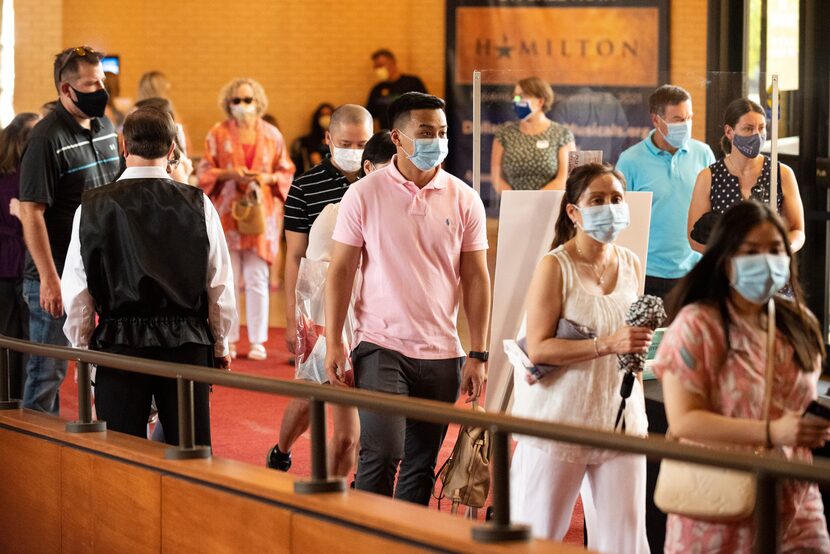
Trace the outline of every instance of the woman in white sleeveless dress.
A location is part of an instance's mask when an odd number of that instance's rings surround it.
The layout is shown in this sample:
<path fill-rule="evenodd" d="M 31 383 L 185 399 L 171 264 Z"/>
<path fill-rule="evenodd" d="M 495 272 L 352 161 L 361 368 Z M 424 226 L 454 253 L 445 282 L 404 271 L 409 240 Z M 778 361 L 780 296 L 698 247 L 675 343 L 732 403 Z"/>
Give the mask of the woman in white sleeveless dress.
<path fill-rule="evenodd" d="M 628 206 L 624 200 L 624 177 L 608 166 L 590 164 L 576 168 L 567 181 L 552 251 L 543 258 L 535 271 L 527 299 L 527 350 L 532 363 L 558 367 L 533 385 L 517 370 L 514 375 L 515 395 L 512 415 L 612 431 L 620 400 L 621 373 L 617 366 L 617 354 L 647 351 L 653 333 L 647 328 L 625 326 L 625 316 L 637 295 L 643 275 L 640 263 L 634 252 L 613 243 L 618 233 L 629 224 Z M 588 548 L 606 552 L 634 554 L 649 552 L 645 529 L 646 457 L 520 436 L 511 466 L 511 503 L 516 521 L 531 524 L 535 536 L 556 540 L 565 537 L 582 480 L 586 477 L 596 506 L 596 521 L 588 520 Z M 647 422 L 641 381 L 636 380 L 625 411 L 626 433 L 635 436 L 647 435 Z M 561 318 L 594 331 L 596 339 L 576 340 L 555 338 Z"/>

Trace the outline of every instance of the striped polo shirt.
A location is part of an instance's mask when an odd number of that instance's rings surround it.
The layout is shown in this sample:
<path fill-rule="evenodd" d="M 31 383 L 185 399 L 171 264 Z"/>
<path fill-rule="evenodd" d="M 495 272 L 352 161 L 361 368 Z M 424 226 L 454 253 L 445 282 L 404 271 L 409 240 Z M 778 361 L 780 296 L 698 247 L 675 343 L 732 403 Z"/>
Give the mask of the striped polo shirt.
<path fill-rule="evenodd" d="M 48 115 L 33 128 L 21 160 L 20 177 L 20 200 L 46 205 L 44 217 L 53 258 L 59 276 L 62 272 L 71 234 L 73 218 L 84 191 L 115 181 L 121 169 L 121 158 L 119 154 L 117 135 L 112 123 L 105 117 L 91 119 L 91 129 L 84 129 L 59 101 L 56 110 Z M 24 277 L 30 279 L 40 279 L 34 263 L 27 251 Z"/>
<path fill-rule="evenodd" d="M 349 181 L 332 163 L 329 156 L 324 161 L 294 179 L 285 203 L 284 227 L 288 231 L 308 234 L 315 220 L 327 205 L 340 202 L 349 186 Z"/>

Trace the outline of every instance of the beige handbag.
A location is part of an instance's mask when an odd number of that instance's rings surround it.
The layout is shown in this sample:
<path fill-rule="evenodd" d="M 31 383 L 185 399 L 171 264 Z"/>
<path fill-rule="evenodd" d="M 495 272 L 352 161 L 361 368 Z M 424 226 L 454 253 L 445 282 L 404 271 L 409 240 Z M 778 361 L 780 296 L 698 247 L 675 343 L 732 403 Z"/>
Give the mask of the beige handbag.
<path fill-rule="evenodd" d="M 492 451 L 491 432 L 486 428 L 462 426 L 451 455 L 437 473 L 436 485 L 441 484 L 441 491 L 436 495 L 433 489 L 433 494 L 439 501 L 448 496 L 452 502 L 452 513 L 456 513 L 460 504 L 473 508 L 483 507 L 489 494 L 490 482 L 490 460 Z M 476 402 L 473 406 L 473 410 L 484 411 Z"/>
<path fill-rule="evenodd" d="M 258 184 L 252 183 L 247 191 L 241 199 L 233 202 L 231 208 L 231 214 L 237 225 L 237 229 L 240 234 L 249 235 L 258 235 L 265 232 L 265 211 L 262 199 L 262 192 Z"/>
<path fill-rule="evenodd" d="M 664 459 L 661 464 L 654 495 L 654 503 L 662 512 L 698 519 L 719 522 L 739 521 L 751 516 L 755 508 L 756 492 L 756 484 L 754 474 L 716 467 Z M 767 354 L 765 379 L 764 421 L 769 419 L 774 358 L 775 322 L 775 311 L 774 302 L 771 298 L 768 305 Z"/>

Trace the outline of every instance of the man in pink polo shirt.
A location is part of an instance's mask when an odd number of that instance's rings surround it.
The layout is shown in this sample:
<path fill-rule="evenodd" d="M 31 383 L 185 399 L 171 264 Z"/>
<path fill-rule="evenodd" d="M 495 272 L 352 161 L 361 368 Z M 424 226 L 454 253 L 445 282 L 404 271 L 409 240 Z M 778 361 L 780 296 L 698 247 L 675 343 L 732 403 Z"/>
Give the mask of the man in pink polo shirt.
<path fill-rule="evenodd" d="M 333 237 L 335 242 L 326 288 L 327 353 L 325 364 L 330 383 L 453 403 L 462 389 L 469 401 L 479 396 L 487 374 L 485 345 L 490 307 L 490 281 L 486 261 L 487 238 L 485 212 L 480 198 L 465 183 L 442 170 L 440 165 L 448 153 L 447 126 L 443 99 L 415 92 L 402 95 L 390 105 L 391 137 L 398 151 L 391 164 L 354 183 L 343 197 Z M 427 505 L 434 480 L 436 459 L 446 432 L 445 426 L 360 410 L 361 438 L 355 488 Z M 359 264 L 361 277 L 355 304 L 356 329 L 351 357 L 355 375 L 346 371 L 346 357 L 340 335 Z M 466 359 L 456 329 L 460 285 L 471 335 L 471 351 Z M 395 474 L 400 463 L 400 474 L 395 488 Z"/>

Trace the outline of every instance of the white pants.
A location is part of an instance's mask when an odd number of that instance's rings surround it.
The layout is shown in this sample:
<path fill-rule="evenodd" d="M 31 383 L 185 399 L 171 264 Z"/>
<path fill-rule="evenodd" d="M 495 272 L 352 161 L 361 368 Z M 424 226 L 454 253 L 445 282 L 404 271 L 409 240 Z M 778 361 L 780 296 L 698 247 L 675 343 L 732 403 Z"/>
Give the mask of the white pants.
<path fill-rule="evenodd" d="M 510 472 L 511 486 L 511 511 L 513 522 L 532 525 L 533 535 L 539 538 L 561 541 L 569 528 L 575 503 L 584 477 L 591 493 L 584 498 L 589 549 L 605 553 L 649 554 L 645 522 L 646 457 L 636 455 L 619 455 L 601 464 L 591 465 L 562 462 L 552 457 L 550 453 L 519 442 L 514 453 Z M 591 496 L 596 506 L 591 506 Z"/>
<path fill-rule="evenodd" d="M 231 250 L 230 254 L 234 278 L 237 288 L 237 312 L 241 315 L 239 284 L 244 281 L 247 329 L 250 344 L 262 344 L 266 342 L 268 335 L 269 305 L 269 265 L 251 249 L 245 250 Z M 230 343 L 238 343 L 240 336 L 240 318 L 236 317 L 228 338 Z"/>

